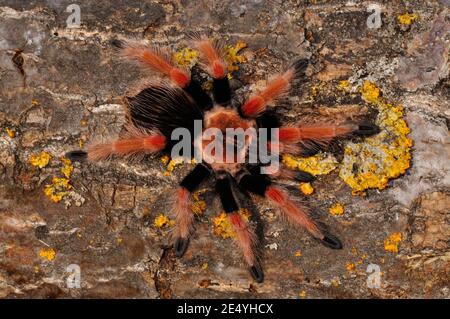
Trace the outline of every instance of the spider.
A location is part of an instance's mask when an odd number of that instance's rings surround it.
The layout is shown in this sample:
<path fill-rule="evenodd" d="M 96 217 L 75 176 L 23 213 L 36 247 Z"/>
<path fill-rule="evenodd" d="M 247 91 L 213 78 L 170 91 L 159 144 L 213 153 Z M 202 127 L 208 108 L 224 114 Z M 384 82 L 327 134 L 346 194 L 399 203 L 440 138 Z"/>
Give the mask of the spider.
<path fill-rule="evenodd" d="M 191 76 L 189 69 L 176 66 L 170 55 L 159 48 L 146 44 L 128 41 L 113 40 L 121 56 L 136 63 L 143 69 L 159 74 L 161 79 L 147 84 L 134 95 L 125 97 L 126 121 L 123 130 L 118 139 L 90 146 L 86 151 L 76 150 L 65 154 L 72 161 L 100 161 L 115 157 L 128 157 L 143 154 L 170 153 L 175 144 L 171 139 L 172 132 L 177 128 L 187 128 L 192 134 L 195 120 L 202 121 L 204 129 L 215 128 L 223 132 L 228 128 L 278 128 L 278 141 L 268 140 L 268 147 L 279 150 L 277 154 L 292 154 L 300 156 L 310 156 L 318 152 L 319 146 L 334 139 L 351 135 L 368 136 L 378 133 L 377 125 L 367 123 L 325 124 L 298 124 L 282 125 L 272 109 L 274 104 L 291 91 L 295 82 L 305 77 L 308 60 L 301 59 L 292 64 L 285 72 L 277 75 L 268 81 L 265 88 L 251 95 L 243 103 L 235 102 L 227 74 L 227 69 L 222 46 L 205 36 L 199 36 L 191 41 L 200 54 L 200 67 L 207 72 L 212 79 L 212 97 L 202 88 L 202 84 Z M 261 169 L 265 164 L 233 161 L 225 162 L 213 154 L 208 162 L 197 163 L 190 173 L 182 179 L 173 195 L 172 209 L 176 217 L 173 232 L 173 249 L 177 257 L 182 257 L 186 251 L 193 228 L 192 194 L 204 180 L 211 177 L 215 178 L 216 191 L 234 231 L 236 240 L 253 279 L 259 283 L 263 282 L 264 274 L 258 254 L 255 233 L 239 213 L 240 207 L 235 195 L 237 190 L 265 197 L 291 223 L 305 229 L 316 239 L 329 248 L 342 249 L 341 241 L 311 218 L 306 208 L 300 206 L 287 190 L 276 182 L 282 179 L 310 182 L 315 178 L 305 171 L 291 171 L 285 167 L 262 174 Z M 203 152 L 209 141 L 192 136 L 191 143 L 198 151 Z M 248 153 L 249 140 L 245 140 L 244 153 Z"/>

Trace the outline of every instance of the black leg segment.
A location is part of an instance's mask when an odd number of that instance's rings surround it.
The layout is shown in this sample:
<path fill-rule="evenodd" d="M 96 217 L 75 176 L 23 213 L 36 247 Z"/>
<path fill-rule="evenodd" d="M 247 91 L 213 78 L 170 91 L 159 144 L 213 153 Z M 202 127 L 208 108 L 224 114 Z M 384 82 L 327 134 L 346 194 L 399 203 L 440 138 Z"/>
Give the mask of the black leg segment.
<path fill-rule="evenodd" d="M 228 78 L 226 76 L 220 79 L 214 79 L 213 82 L 213 93 L 214 99 L 216 103 L 225 106 L 230 105 L 231 101 L 231 90 Z"/>
<path fill-rule="evenodd" d="M 226 213 L 230 213 L 237 212 L 239 208 L 231 188 L 231 182 L 229 178 L 228 177 L 224 177 L 217 180 L 216 185 L 216 190 L 220 197 L 222 205 Z"/>
<path fill-rule="evenodd" d="M 184 89 L 194 100 L 200 109 L 204 110 L 205 111 L 211 109 L 213 105 L 213 102 L 210 96 L 206 93 L 198 82 L 192 79 L 188 86 L 187 85 Z"/>
<path fill-rule="evenodd" d="M 180 186 L 186 188 L 189 192 L 193 192 L 198 186 L 204 180 L 210 175 L 210 171 L 205 165 L 201 164 L 197 164 L 193 170 L 181 181 Z"/>

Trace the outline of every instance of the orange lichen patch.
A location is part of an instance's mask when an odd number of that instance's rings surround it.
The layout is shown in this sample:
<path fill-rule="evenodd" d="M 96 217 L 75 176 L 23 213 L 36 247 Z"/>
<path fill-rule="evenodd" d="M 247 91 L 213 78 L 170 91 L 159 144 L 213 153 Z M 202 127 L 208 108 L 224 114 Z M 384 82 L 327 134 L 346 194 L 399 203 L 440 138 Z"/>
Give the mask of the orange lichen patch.
<path fill-rule="evenodd" d="M 38 100 L 34 99 L 32 101 L 32 106 L 39 106 L 40 104 L 40 102 Z"/>
<path fill-rule="evenodd" d="M 85 140 L 83 139 L 79 139 L 79 144 L 78 142 L 80 149 L 83 149 L 85 144 Z"/>
<path fill-rule="evenodd" d="M 7 128 L 5 129 L 7 134 L 10 138 L 14 138 L 15 136 L 15 132 L 14 130 L 10 128 Z"/>
<path fill-rule="evenodd" d="M 168 217 L 161 213 L 154 219 L 153 225 L 157 228 L 162 228 L 168 226 L 173 226 L 175 223 L 175 221 L 170 220 Z"/>
<path fill-rule="evenodd" d="M 399 24 L 406 25 L 411 25 L 414 21 L 418 19 L 420 17 L 416 14 L 412 14 L 407 13 L 397 16 L 397 20 Z"/>
<path fill-rule="evenodd" d="M 329 208 L 329 213 L 334 216 L 339 216 L 344 214 L 344 206 L 340 203 L 335 203 L 334 205 Z"/>
<path fill-rule="evenodd" d="M 300 189 L 303 194 L 307 195 L 311 195 L 314 191 L 314 189 L 310 183 L 300 183 L 299 189 Z"/>
<path fill-rule="evenodd" d="M 402 234 L 398 232 L 394 233 L 392 233 L 389 237 L 384 240 L 384 249 L 389 252 L 396 253 L 398 253 L 399 245 L 402 239 Z"/>
<path fill-rule="evenodd" d="M 295 157 L 291 155 L 283 154 L 282 161 L 284 165 L 291 169 L 296 169 L 300 170 L 305 171 L 313 175 L 325 175 L 330 173 L 336 168 L 338 163 L 335 157 L 330 154 L 320 153 L 311 157 L 304 158 L 300 157 Z"/>
<path fill-rule="evenodd" d="M 364 100 L 371 104 L 378 109 L 379 113 L 376 122 L 380 129 L 379 134 L 366 138 L 362 143 L 349 143 L 344 150 L 344 159 L 342 163 L 339 175 L 353 190 L 353 195 L 362 195 L 366 189 L 372 188 L 376 188 L 380 190 L 386 188 L 390 179 L 396 178 L 405 173 L 410 166 L 412 141 L 407 135 L 411 133 L 403 117 L 403 107 L 387 103 L 381 96 L 381 90 L 373 83 L 365 81 L 361 89 L 361 94 Z"/>
<path fill-rule="evenodd" d="M 236 235 L 234 230 L 233 227 L 230 222 L 227 214 L 223 211 L 216 217 L 213 220 L 214 233 L 218 236 L 224 238 L 235 238 Z M 251 215 L 249 211 L 245 208 L 241 208 L 238 212 L 245 222 L 249 221 Z"/>
<path fill-rule="evenodd" d="M 160 159 L 163 164 L 166 165 L 169 163 L 170 159 L 171 158 L 167 155 L 163 155 Z"/>
<path fill-rule="evenodd" d="M 44 248 L 39 251 L 39 256 L 43 259 L 45 259 L 49 261 L 53 261 L 55 259 L 56 255 L 56 251 L 52 248 Z"/>
<path fill-rule="evenodd" d="M 347 271 L 351 272 L 355 270 L 356 266 L 353 262 L 348 262 L 347 261 L 346 266 Z"/>
<path fill-rule="evenodd" d="M 73 187 L 69 184 L 70 180 L 66 178 L 62 178 L 54 177 L 53 176 L 51 184 L 46 184 L 44 190 L 44 194 L 48 197 L 54 202 L 56 203 L 60 202 L 63 198 L 65 196 L 69 193 L 67 192 Z"/>
<path fill-rule="evenodd" d="M 301 257 L 302 255 L 301 251 L 296 251 L 294 255 L 296 257 Z"/>
<path fill-rule="evenodd" d="M 29 162 L 32 166 L 37 167 L 41 169 L 47 166 L 49 163 L 52 157 L 50 154 L 44 151 L 42 153 L 30 155 Z"/>
<path fill-rule="evenodd" d="M 68 159 L 62 156 L 61 161 L 63 163 L 63 167 L 61 169 L 62 174 L 66 177 L 64 178 L 70 179 L 71 176 L 74 169 L 74 168 L 71 161 Z"/>
<path fill-rule="evenodd" d="M 306 292 L 307 291 L 303 290 L 299 292 L 299 297 L 302 298 L 306 298 Z"/>

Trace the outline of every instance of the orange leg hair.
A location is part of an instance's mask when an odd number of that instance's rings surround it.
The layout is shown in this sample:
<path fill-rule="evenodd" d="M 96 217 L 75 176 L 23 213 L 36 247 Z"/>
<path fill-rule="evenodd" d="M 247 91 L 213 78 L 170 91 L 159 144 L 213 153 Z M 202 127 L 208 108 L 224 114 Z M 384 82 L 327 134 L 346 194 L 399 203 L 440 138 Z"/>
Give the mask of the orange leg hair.
<path fill-rule="evenodd" d="M 158 49 L 147 46 L 128 44 L 123 44 L 121 50 L 121 55 L 126 58 L 137 62 L 141 65 L 154 71 L 161 73 L 169 78 L 177 85 L 183 88 L 187 86 L 190 81 L 190 76 L 188 72 L 179 68 L 174 66 L 170 58 L 159 51 Z"/>
<path fill-rule="evenodd" d="M 161 150 L 165 147 L 166 139 L 163 135 L 148 135 L 146 136 L 138 136 L 121 139 L 108 143 L 94 145 L 88 148 L 87 155 L 88 160 L 95 161 L 105 160 L 114 155 L 126 157 L 136 155 L 140 153 L 153 153 Z"/>

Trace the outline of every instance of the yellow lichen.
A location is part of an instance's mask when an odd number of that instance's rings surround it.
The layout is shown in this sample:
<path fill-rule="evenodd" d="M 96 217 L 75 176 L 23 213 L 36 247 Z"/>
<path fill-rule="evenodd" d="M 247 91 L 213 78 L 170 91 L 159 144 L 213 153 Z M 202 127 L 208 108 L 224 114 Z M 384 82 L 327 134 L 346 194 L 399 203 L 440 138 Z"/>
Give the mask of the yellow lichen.
<path fill-rule="evenodd" d="M 232 77 L 231 73 L 235 71 L 240 70 L 238 64 L 246 62 L 245 56 L 239 55 L 239 53 L 242 49 L 247 47 L 247 44 L 239 40 L 235 45 L 226 45 L 224 48 L 224 58 L 227 63 L 228 67 L 228 78 L 231 79 Z M 189 48 L 185 48 L 179 51 L 178 51 L 173 54 L 173 59 L 179 66 L 187 68 L 191 68 L 198 62 L 199 56 L 199 51 Z"/>
<path fill-rule="evenodd" d="M 34 99 L 32 101 L 32 106 L 39 106 L 40 104 L 40 102 L 38 100 Z"/>
<path fill-rule="evenodd" d="M 307 291 L 303 290 L 299 292 L 299 297 L 301 298 L 305 298 L 306 296 L 306 292 Z"/>
<path fill-rule="evenodd" d="M 243 49 L 247 47 L 247 43 L 240 41 L 238 41 L 235 46 L 229 45 L 225 46 L 225 61 L 227 62 L 228 66 L 228 70 L 230 73 L 239 70 L 239 68 L 238 64 L 243 63 L 247 62 L 246 61 L 245 57 L 241 55 L 239 55 L 239 52 Z"/>
<path fill-rule="evenodd" d="M 218 236 L 224 238 L 235 238 L 236 235 L 230 222 L 228 216 L 225 212 L 221 212 L 218 216 L 213 219 L 214 233 Z M 241 208 L 240 210 L 239 208 L 239 213 L 245 222 L 249 222 L 248 221 L 251 215 L 249 211 L 245 208 Z"/>
<path fill-rule="evenodd" d="M 389 252 L 396 253 L 398 253 L 398 246 L 402 239 L 402 234 L 398 232 L 391 234 L 389 237 L 384 240 L 384 249 Z"/>
<path fill-rule="evenodd" d="M 353 190 L 353 194 L 364 194 L 365 190 L 371 188 L 384 189 L 387 185 L 389 180 L 397 177 L 405 173 L 410 166 L 412 141 L 411 139 L 407 137 L 410 131 L 403 117 L 403 108 L 386 102 L 381 96 L 381 91 L 376 85 L 366 80 L 362 87 L 361 92 L 363 99 L 378 109 L 379 113 L 376 120 L 376 123 L 380 129 L 380 133 L 374 136 L 367 138 L 362 143 L 349 143 L 344 150 L 344 159 L 342 163 L 339 175 Z"/>
<path fill-rule="evenodd" d="M 334 216 L 344 215 L 344 207 L 341 203 L 337 203 L 335 204 L 329 208 L 329 213 Z"/>
<path fill-rule="evenodd" d="M 32 166 L 37 167 L 42 169 L 48 165 L 52 157 L 51 156 L 49 153 L 43 151 L 42 153 L 30 155 L 29 162 Z"/>
<path fill-rule="evenodd" d="M 416 14 L 412 14 L 407 13 L 397 16 L 397 20 L 399 24 L 406 25 L 411 25 L 414 21 L 418 19 L 420 17 Z"/>
<path fill-rule="evenodd" d="M 308 158 L 296 157 L 287 154 L 283 155 L 282 160 L 283 164 L 292 169 L 296 169 L 300 170 L 305 171 L 313 175 L 323 175 L 327 174 L 336 169 L 338 163 L 334 156 L 330 154 L 320 153 L 316 155 Z"/>
<path fill-rule="evenodd" d="M 303 194 L 307 195 L 311 195 L 314 191 L 314 189 L 310 183 L 300 183 L 299 189 L 300 189 Z"/>
<path fill-rule="evenodd" d="M 350 84 L 348 80 L 341 80 L 338 85 L 337 88 L 342 91 L 348 91 L 348 90 L 350 86 Z"/>
<path fill-rule="evenodd" d="M 68 159 L 62 156 L 61 161 L 63 163 L 63 167 L 61 169 L 62 174 L 66 177 L 64 178 L 70 179 L 72 173 L 74 169 L 74 168 L 71 161 Z"/>
<path fill-rule="evenodd" d="M 45 248 L 40 250 L 39 255 L 42 259 L 45 259 L 49 261 L 53 261 L 55 259 L 56 255 L 56 251 L 52 248 Z"/>
<path fill-rule="evenodd" d="M 376 103 L 378 100 L 380 96 L 381 91 L 380 90 L 375 84 L 369 81 L 365 81 L 362 86 L 360 91 L 364 100 L 370 103 Z"/>
<path fill-rule="evenodd" d="M 176 167 L 182 164 L 183 164 L 184 161 L 183 158 L 178 158 L 180 159 L 170 159 L 170 160 L 167 165 L 166 170 L 164 173 L 165 176 L 168 176 L 173 172 Z"/>
<path fill-rule="evenodd" d="M 85 144 L 85 140 L 81 138 L 80 140 L 79 138 L 79 142 L 78 145 L 79 143 L 79 148 L 82 149 L 83 149 Z"/>
<path fill-rule="evenodd" d="M 296 251 L 294 255 L 296 256 L 294 257 L 301 257 L 302 255 L 301 251 Z"/>
<path fill-rule="evenodd" d="M 10 138 L 14 138 L 15 136 L 15 132 L 14 130 L 10 128 L 7 128 L 5 129 L 7 134 Z"/>
<path fill-rule="evenodd" d="M 208 190 L 209 189 L 202 189 L 193 193 L 192 196 L 193 202 L 191 208 L 194 214 L 198 215 L 202 215 L 206 209 L 206 202 L 199 196 L 202 194 Z"/>
<path fill-rule="evenodd" d="M 52 180 L 51 184 L 49 184 L 45 185 L 44 192 L 46 196 L 50 198 L 53 202 L 57 203 L 60 202 L 72 187 L 69 183 L 69 179 L 65 178 L 63 178 L 53 177 Z"/>
<path fill-rule="evenodd" d="M 162 228 L 166 226 L 173 226 L 175 222 L 170 220 L 168 217 L 161 213 L 154 219 L 154 221 L 153 225 L 157 228 Z"/>
<path fill-rule="evenodd" d="M 185 48 L 173 54 L 173 60 L 180 66 L 187 68 L 191 68 L 197 63 L 199 56 L 199 52 L 190 48 Z"/>
<path fill-rule="evenodd" d="M 209 266 L 208 263 L 204 263 L 201 265 L 201 269 L 204 270 L 208 269 Z"/>

